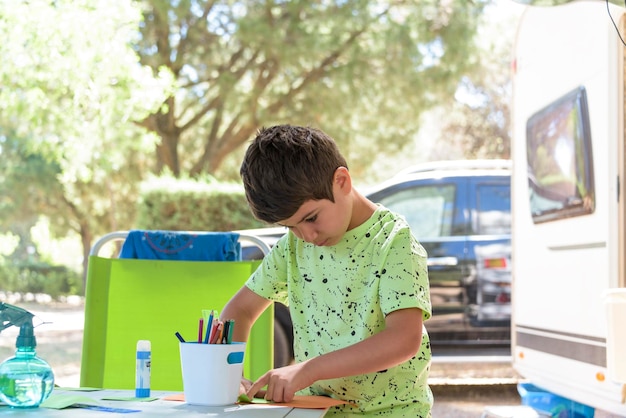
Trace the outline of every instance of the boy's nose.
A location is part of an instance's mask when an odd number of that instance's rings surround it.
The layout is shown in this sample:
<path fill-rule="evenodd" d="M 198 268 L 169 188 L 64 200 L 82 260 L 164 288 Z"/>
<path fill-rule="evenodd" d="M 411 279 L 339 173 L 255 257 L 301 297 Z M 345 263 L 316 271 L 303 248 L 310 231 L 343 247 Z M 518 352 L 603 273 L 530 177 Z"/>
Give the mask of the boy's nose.
<path fill-rule="evenodd" d="M 306 227 L 300 227 L 299 229 L 300 237 L 305 241 L 310 243 L 314 243 L 314 241 L 318 234 L 317 233 L 314 228 L 304 226 Z"/>

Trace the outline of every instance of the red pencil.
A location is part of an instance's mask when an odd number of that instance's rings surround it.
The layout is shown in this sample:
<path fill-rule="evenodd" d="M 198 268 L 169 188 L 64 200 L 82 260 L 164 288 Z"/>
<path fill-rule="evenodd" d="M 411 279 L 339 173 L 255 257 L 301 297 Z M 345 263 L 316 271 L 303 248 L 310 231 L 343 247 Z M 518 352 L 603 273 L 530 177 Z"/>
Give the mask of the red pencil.
<path fill-rule="evenodd" d="M 223 327 L 223 323 L 219 320 L 218 323 L 214 333 L 212 336 L 211 341 L 212 344 L 219 344 L 222 335 Z"/>
<path fill-rule="evenodd" d="M 199 319 L 198 338 L 198 343 L 202 343 L 203 341 L 204 320 L 203 318 L 202 318 Z"/>
<path fill-rule="evenodd" d="M 212 344 L 214 343 L 214 338 L 218 331 L 218 325 L 220 321 L 218 319 L 214 318 L 211 329 L 209 339 L 209 343 Z"/>

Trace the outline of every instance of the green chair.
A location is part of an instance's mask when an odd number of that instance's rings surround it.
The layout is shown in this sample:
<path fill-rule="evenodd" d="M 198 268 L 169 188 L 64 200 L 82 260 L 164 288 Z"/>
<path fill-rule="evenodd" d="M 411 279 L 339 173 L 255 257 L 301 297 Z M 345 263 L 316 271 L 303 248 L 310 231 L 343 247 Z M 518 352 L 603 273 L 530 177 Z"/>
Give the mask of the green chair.
<path fill-rule="evenodd" d="M 97 255 L 107 242 L 124 239 L 128 233 L 121 231 L 105 235 L 92 248 L 88 263 L 85 305 L 85 321 L 81 365 L 80 386 L 85 387 L 131 389 L 135 387 L 135 355 L 137 340 L 150 340 L 152 352 L 151 371 L 151 389 L 156 390 L 183 390 L 178 340 L 174 333 L 179 332 L 187 340 L 196 340 L 198 335 L 198 322 L 203 309 L 221 309 L 258 266 L 261 261 L 178 261 L 108 258 Z M 273 329 L 274 313 L 272 304 L 253 326 L 248 342 L 244 360 L 244 376 L 254 380 L 273 367 Z M 240 235 L 239 240 L 251 241 L 260 247 L 265 255 L 270 249 L 257 237 Z"/>

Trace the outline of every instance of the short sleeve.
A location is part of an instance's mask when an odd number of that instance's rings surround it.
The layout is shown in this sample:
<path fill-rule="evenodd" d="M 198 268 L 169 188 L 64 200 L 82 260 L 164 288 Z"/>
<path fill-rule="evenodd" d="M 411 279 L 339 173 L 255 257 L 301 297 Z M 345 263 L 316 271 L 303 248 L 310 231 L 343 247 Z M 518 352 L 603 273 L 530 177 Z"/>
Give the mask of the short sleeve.
<path fill-rule="evenodd" d="M 288 274 L 288 267 L 290 248 L 287 238 L 288 238 L 288 233 L 279 240 L 268 254 L 264 257 L 263 261 L 247 281 L 245 285 L 252 291 L 260 296 L 270 300 L 276 301 L 288 306 L 288 286 L 287 282 Z"/>
<path fill-rule="evenodd" d="M 396 230 L 383 249 L 383 264 L 380 268 L 382 272 L 379 291 L 381 303 L 381 308 L 385 315 L 396 310 L 408 308 L 418 308 L 422 310 L 424 320 L 430 319 L 432 312 L 430 297 L 427 264 L 427 254 L 425 250 L 412 234 L 408 227 L 403 227 Z"/>

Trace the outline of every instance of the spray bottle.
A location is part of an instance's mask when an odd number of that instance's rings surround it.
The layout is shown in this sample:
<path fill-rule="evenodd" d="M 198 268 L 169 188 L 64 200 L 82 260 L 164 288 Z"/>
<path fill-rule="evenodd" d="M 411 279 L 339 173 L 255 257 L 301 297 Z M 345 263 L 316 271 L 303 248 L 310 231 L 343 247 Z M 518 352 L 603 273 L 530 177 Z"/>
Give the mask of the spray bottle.
<path fill-rule="evenodd" d="M 37 356 L 35 351 L 36 343 L 33 324 L 33 314 L 19 307 L 0 302 L 0 331 L 12 326 L 20 327 L 20 331 L 16 341 L 16 355 L 4 361 L 0 366 L 0 400 L 12 407 L 21 408 L 36 408 L 51 394 L 54 384 L 54 375 L 49 364 Z"/>

